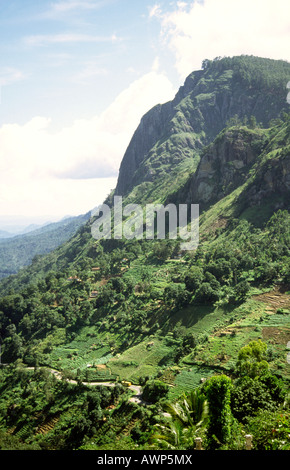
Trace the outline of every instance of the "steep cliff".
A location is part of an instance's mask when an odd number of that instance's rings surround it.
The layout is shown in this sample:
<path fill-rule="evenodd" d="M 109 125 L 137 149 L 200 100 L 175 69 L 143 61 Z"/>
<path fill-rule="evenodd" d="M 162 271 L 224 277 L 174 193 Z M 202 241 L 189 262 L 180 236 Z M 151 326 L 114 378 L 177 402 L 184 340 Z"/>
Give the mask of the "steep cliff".
<path fill-rule="evenodd" d="M 190 74 L 172 101 L 162 105 L 157 105 L 143 117 L 130 142 L 121 164 L 115 194 L 125 196 L 134 188 L 136 199 L 138 185 L 141 194 L 148 197 L 153 187 L 157 196 L 156 188 L 162 180 L 164 197 L 164 180 L 179 165 L 188 176 L 196 170 L 202 148 L 212 142 L 231 119 L 242 120 L 252 117 L 265 127 L 271 119 L 276 118 L 284 111 L 288 111 L 289 106 L 286 101 L 286 85 L 290 77 L 290 63 L 249 56 L 236 57 L 204 62 L 203 69 Z M 170 188 L 175 180 L 168 178 L 167 183 L 167 197 L 170 193 Z"/>
<path fill-rule="evenodd" d="M 259 129 L 253 130 L 243 127 L 233 127 L 223 131 L 208 148 L 204 151 L 197 169 L 191 180 L 187 196 L 187 201 L 199 204 L 203 207 L 224 197 L 246 181 L 252 167 L 256 162 L 266 139 L 265 132 Z"/>
<path fill-rule="evenodd" d="M 289 121 L 277 127 L 272 129 L 273 134 L 269 143 L 261 154 L 254 168 L 254 171 L 249 175 L 248 184 L 240 196 L 238 201 L 245 208 L 260 207 L 264 205 L 268 205 L 272 208 L 272 212 L 278 209 L 285 209 L 289 211 L 290 207 L 290 122 Z"/>
<path fill-rule="evenodd" d="M 231 216 L 246 218 L 255 225 L 263 225 L 277 209 L 290 210 L 290 126 L 289 118 L 285 122 L 268 129 L 250 129 L 245 126 L 238 126 L 224 129 L 217 137 L 214 142 L 203 150 L 200 162 L 195 173 L 191 176 L 187 182 L 174 196 L 172 202 L 182 202 L 199 204 L 200 210 L 207 217 L 209 208 L 214 206 L 228 197 L 232 204 Z"/>

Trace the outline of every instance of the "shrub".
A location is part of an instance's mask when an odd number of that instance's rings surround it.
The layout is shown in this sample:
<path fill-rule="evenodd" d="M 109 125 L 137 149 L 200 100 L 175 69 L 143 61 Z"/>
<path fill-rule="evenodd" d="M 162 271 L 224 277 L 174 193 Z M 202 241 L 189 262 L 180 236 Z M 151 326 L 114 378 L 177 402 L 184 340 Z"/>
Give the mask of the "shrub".
<path fill-rule="evenodd" d="M 146 383 L 143 390 L 143 397 L 145 401 L 151 403 L 155 403 L 166 396 L 169 390 L 169 386 L 163 382 L 162 381 L 154 380 L 150 380 L 146 382 Z"/>
<path fill-rule="evenodd" d="M 231 408 L 234 416 L 241 422 L 245 422 L 247 418 L 255 415 L 259 409 L 265 409 L 272 410 L 276 407 L 271 399 L 271 395 L 269 391 L 260 381 L 249 377 L 243 377 L 236 383 L 231 395 Z"/>
<path fill-rule="evenodd" d="M 217 301 L 219 298 L 218 292 L 214 289 L 211 286 L 209 282 L 204 282 L 197 291 L 195 297 L 194 296 L 194 301 L 198 303 L 208 303 Z"/>
<path fill-rule="evenodd" d="M 205 392 L 208 400 L 209 414 L 209 420 L 207 432 L 208 434 L 208 449 L 213 450 L 226 446 L 229 442 L 231 438 L 231 428 L 234 421 L 231 411 L 230 404 L 232 384 L 231 379 L 224 375 L 219 376 L 215 376 L 209 379 L 205 384 Z"/>
<path fill-rule="evenodd" d="M 290 450 L 290 414 L 281 410 L 276 411 L 262 410 L 255 416 L 248 420 L 247 428 L 247 432 L 253 435 L 253 448 L 256 450 Z"/>

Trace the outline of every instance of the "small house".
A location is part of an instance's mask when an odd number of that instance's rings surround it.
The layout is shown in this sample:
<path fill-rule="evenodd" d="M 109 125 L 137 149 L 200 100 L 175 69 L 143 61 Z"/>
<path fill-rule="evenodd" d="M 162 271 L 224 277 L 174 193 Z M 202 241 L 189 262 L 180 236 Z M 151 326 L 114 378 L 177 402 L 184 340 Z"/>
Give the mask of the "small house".
<path fill-rule="evenodd" d="M 82 282 L 82 280 L 76 276 L 72 276 L 67 279 L 69 282 L 75 282 L 73 281 L 78 282 Z"/>
<path fill-rule="evenodd" d="M 91 298 L 96 298 L 98 295 L 98 291 L 92 291 L 90 295 Z"/>

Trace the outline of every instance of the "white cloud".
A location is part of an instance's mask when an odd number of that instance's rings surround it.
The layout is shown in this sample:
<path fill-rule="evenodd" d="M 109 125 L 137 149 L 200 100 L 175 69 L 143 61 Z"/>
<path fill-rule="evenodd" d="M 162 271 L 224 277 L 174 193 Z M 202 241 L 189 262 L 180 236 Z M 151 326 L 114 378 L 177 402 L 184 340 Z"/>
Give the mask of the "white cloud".
<path fill-rule="evenodd" d="M 107 5 L 115 0 L 62 0 L 60 1 L 56 1 L 49 4 L 48 7 L 41 12 L 36 15 L 32 18 L 38 21 L 44 20 L 65 21 L 69 20 L 76 19 L 80 20 L 80 16 L 83 16 L 83 14 L 89 14 L 95 11 L 99 10 L 105 6 L 109 6 Z"/>
<path fill-rule="evenodd" d="M 77 0 L 70 0 L 66 1 L 63 1 L 52 4 L 52 10 L 56 11 L 57 12 L 66 12 L 77 9 L 91 10 L 99 8 L 102 3 L 97 1 L 97 2 L 93 0 L 88 1 L 82 0 L 83 1 Z"/>
<path fill-rule="evenodd" d="M 161 12 L 159 7 L 151 10 L 151 17 L 154 16 L 161 21 L 162 29 L 162 38 L 170 47 L 175 54 L 176 62 L 176 67 L 181 78 L 183 79 L 194 70 L 199 69 L 204 59 L 212 59 L 219 56 L 231 56 L 243 54 L 260 56 L 278 59 L 290 60 L 289 44 L 290 34 L 290 4 L 288 0 L 238 0 L 204 0 L 203 2 L 195 1 L 188 4 L 178 1 L 176 10 L 169 12 Z"/>
<path fill-rule="evenodd" d="M 131 84 L 127 89 L 120 93 L 108 108 L 101 114 L 90 119 L 79 120 L 57 132 L 51 132 L 50 127 L 53 121 L 44 117 L 35 117 L 24 125 L 14 124 L 3 125 L 0 129 L 0 193 L 1 213 L 27 215 L 81 213 L 88 211 L 103 201 L 111 189 L 115 187 L 119 166 L 130 140 L 144 113 L 156 104 L 173 98 L 174 91 L 170 82 L 165 76 L 153 70 Z"/>
<path fill-rule="evenodd" d="M 22 80 L 26 78 L 25 74 L 21 71 L 17 69 L 10 67 L 3 67 L 1 68 L 0 69 L 0 86 L 5 86 L 18 81 Z"/>
<path fill-rule="evenodd" d="M 153 63 L 152 67 L 152 71 L 157 72 L 158 72 L 160 65 L 159 57 L 156 57 Z"/>
<path fill-rule="evenodd" d="M 155 5 L 154 6 L 150 8 L 149 14 L 149 18 L 156 17 L 158 17 L 162 12 L 160 5 L 157 4 Z"/>
<path fill-rule="evenodd" d="M 64 33 L 60 34 L 36 35 L 27 36 L 23 39 L 25 44 L 31 46 L 41 46 L 49 44 L 54 44 L 77 43 L 93 43 L 112 42 L 121 41 L 122 39 L 118 37 L 114 34 L 107 36 L 101 36 L 84 34 L 70 33 Z"/>

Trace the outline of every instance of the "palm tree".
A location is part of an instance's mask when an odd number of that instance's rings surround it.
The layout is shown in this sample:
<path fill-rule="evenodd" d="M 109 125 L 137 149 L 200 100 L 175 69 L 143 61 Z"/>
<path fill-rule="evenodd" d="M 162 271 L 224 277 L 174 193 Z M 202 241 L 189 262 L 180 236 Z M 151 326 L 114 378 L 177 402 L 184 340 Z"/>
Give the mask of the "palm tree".
<path fill-rule="evenodd" d="M 197 425 L 205 422 L 207 418 L 208 414 L 208 405 L 206 397 L 200 389 L 196 389 L 191 391 L 189 395 L 184 397 L 183 403 L 194 425 Z"/>
<path fill-rule="evenodd" d="M 172 450 L 176 449 L 180 449 L 183 441 L 182 437 L 183 431 L 182 427 L 179 422 L 172 421 L 168 421 L 165 425 L 158 424 L 154 426 L 156 432 L 150 437 L 150 443 L 153 448 L 171 449 Z"/>
<path fill-rule="evenodd" d="M 189 395 L 183 394 L 179 402 L 174 403 L 170 403 L 166 404 L 166 411 L 176 420 L 185 425 L 193 427 L 198 425 L 202 423 L 206 420 L 208 413 L 208 408 L 207 401 L 205 395 L 198 389 L 194 389 L 196 390 L 191 391 Z"/>
<path fill-rule="evenodd" d="M 162 448 L 175 449 L 188 448 L 188 446 L 192 445 L 197 433 L 206 422 L 208 414 L 208 408 L 205 395 L 198 389 L 196 389 L 189 394 L 188 396 L 184 394 L 176 403 L 167 403 L 164 407 L 164 411 L 168 413 L 169 417 L 167 423 L 163 424 L 159 424 L 155 426 L 156 432 L 152 435 L 150 440 L 153 445 L 161 446 Z"/>

